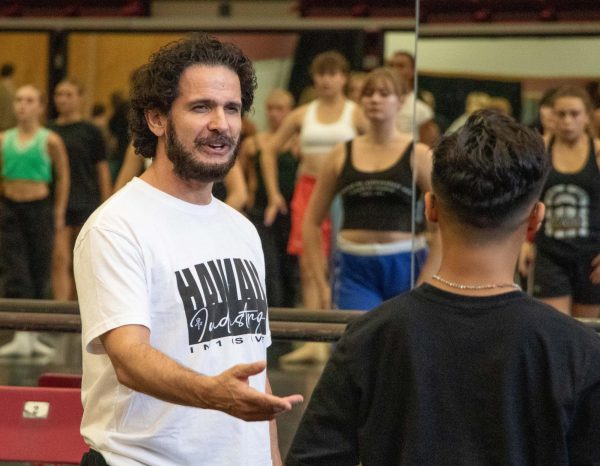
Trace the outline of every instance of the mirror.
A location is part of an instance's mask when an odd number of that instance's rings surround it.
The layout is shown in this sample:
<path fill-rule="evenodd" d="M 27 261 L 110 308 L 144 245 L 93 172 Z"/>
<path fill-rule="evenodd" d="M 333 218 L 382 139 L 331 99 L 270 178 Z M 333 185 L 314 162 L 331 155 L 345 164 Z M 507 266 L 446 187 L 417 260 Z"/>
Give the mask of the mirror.
<path fill-rule="evenodd" d="M 592 104 L 598 107 L 598 86 L 600 67 L 590 57 L 600 50 L 600 36 L 597 30 L 585 33 L 580 25 L 565 23 L 511 24 L 507 30 L 508 25 L 499 23 L 477 24 L 465 22 L 463 26 L 435 24 L 421 24 L 418 42 L 419 94 L 432 96 L 436 104 L 436 117 L 442 129 L 456 127 L 471 108 L 492 107 L 511 113 L 517 120 L 532 126 L 539 125 L 538 112 L 539 102 L 546 91 L 564 84 L 573 84 L 592 92 Z M 536 286 L 530 279 L 523 282 L 531 293 Z M 588 317 L 596 315 L 597 310 L 590 315 L 578 315 Z"/>

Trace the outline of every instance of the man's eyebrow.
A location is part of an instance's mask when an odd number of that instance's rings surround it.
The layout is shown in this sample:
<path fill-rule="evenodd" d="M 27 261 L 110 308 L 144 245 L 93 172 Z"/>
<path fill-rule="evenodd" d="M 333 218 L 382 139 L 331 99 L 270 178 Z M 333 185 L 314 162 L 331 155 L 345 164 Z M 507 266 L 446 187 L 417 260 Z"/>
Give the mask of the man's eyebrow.
<path fill-rule="evenodd" d="M 201 99 L 194 99 L 187 103 L 189 107 L 200 104 L 206 104 L 204 105 L 214 106 L 219 104 L 216 100 L 208 98 L 205 98 Z M 241 101 L 235 100 L 229 100 L 231 101 L 226 101 L 223 106 L 233 106 L 240 107 L 240 109 L 242 105 Z"/>

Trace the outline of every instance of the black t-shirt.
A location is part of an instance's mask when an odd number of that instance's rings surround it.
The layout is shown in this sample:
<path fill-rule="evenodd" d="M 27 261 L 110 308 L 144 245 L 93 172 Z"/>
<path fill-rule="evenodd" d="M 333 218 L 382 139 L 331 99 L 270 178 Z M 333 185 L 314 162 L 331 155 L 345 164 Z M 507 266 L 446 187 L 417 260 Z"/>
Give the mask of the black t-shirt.
<path fill-rule="evenodd" d="M 430 285 L 423 286 L 391 300 L 351 324 L 337 346 L 313 394 L 286 460 L 287 465 L 333 466 L 427 465 L 521 465 L 600 464 L 600 338 L 589 328 L 518 291 L 490 297 L 466 297 L 442 291 Z"/>
<path fill-rule="evenodd" d="M 89 122 L 80 121 L 74 123 L 64 124 L 50 123 L 49 128 L 59 134 L 65 144 L 70 166 L 70 191 L 67 209 L 72 211 L 77 210 L 90 211 L 95 209 L 100 203 L 100 197 L 97 164 L 106 159 L 106 150 L 104 141 L 100 130 Z"/>

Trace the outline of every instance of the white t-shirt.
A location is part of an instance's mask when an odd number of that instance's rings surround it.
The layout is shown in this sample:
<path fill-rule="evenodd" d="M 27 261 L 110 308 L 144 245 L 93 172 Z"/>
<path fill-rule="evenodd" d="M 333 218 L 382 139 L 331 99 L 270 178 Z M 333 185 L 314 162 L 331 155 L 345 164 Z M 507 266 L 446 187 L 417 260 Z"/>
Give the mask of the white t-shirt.
<path fill-rule="evenodd" d="M 429 106 L 419 99 L 416 99 L 416 105 L 415 102 L 415 95 L 412 91 L 406 95 L 402 106 L 397 114 L 396 125 L 399 131 L 406 133 L 412 134 L 413 128 L 413 124 L 412 120 L 413 114 L 413 107 L 415 107 L 415 121 L 417 130 L 424 123 L 434 118 L 434 114 L 432 110 Z"/>
<path fill-rule="evenodd" d="M 264 260 L 259 237 L 253 225 L 238 212 L 214 198 L 209 205 L 201 206 L 182 201 L 155 188 L 138 178 L 134 179 L 91 215 L 76 241 L 74 256 L 75 275 L 82 318 L 83 368 L 82 398 L 84 409 L 81 431 L 87 443 L 102 454 L 111 466 L 132 465 L 237 465 L 258 466 L 271 465 L 268 422 L 245 422 L 218 411 L 181 406 L 165 402 L 132 390 L 118 383 L 113 367 L 98 337 L 111 329 L 128 324 L 142 325 L 150 329 L 151 345 L 185 366 L 205 375 L 216 375 L 236 364 L 266 360 L 266 350 L 271 342 L 267 313 Z M 265 372 L 249 379 L 252 387 L 265 391 Z"/>

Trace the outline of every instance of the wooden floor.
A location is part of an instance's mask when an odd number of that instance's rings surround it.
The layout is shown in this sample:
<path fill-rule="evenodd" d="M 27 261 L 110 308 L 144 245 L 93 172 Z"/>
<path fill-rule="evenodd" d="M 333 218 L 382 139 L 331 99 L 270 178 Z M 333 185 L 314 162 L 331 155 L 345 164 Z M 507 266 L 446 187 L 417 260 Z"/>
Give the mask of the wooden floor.
<path fill-rule="evenodd" d="M 320 376 L 323 366 L 312 364 L 299 364 L 282 367 L 278 364 L 278 357 L 291 349 L 291 343 L 275 341 L 269 349 L 268 360 L 268 372 L 273 392 L 281 395 L 299 393 L 305 397 L 305 403 L 290 413 L 286 413 L 278 418 L 278 429 L 280 449 L 283 456 L 287 453 L 305 406 Z M 45 372 L 81 373 L 81 363 L 80 336 L 73 334 L 48 334 L 41 337 L 58 349 L 57 353 L 51 360 L 42 357 L 28 358 L 0 358 L 0 385 L 29 386 L 36 386 L 39 375 Z M 11 340 L 12 332 L 0 331 L 0 345 Z M 0 465 L 8 465 L 0 461 Z"/>

